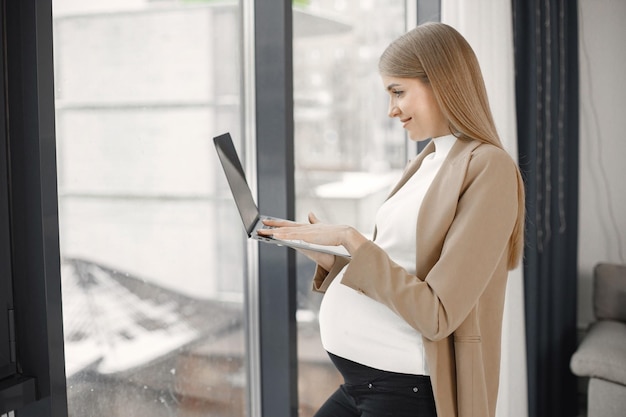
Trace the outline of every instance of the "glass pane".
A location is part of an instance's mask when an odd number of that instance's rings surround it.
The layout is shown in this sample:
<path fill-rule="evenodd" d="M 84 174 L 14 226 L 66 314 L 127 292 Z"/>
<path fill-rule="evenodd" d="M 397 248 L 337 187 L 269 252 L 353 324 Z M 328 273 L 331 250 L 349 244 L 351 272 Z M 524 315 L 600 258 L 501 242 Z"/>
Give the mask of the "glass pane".
<path fill-rule="evenodd" d="M 322 221 L 352 225 L 368 236 L 373 232 L 375 213 L 407 162 L 406 142 L 403 130 L 387 116 L 388 97 L 377 71 L 378 57 L 390 42 L 405 31 L 406 12 L 404 1 L 372 0 L 312 0 L 294 2 L 294 33 L 293 48 L 294 64 L 296 219 L 306 221 L 308 211 L 314 211 Z M 342 381 L 321 345 L 317 319 L 321 295 L 310 291 L 314 265 L 305 257 L 298 255 L 298 336 L 300 417 L 310 417 Z"/>
<path fill-rule="evenodd" d="M 238 417 L 246 415 L 246 356 L 244 338 L 244 235 L 216 157 L 211 137 L 230 129 L 235 139 L 240 138 L 240 9 L 236 2 L 129 0 L 106 1 L 54 0 L 54 35 L 59 203 L 66 368 L 70 416 L 203 416 Z"/>

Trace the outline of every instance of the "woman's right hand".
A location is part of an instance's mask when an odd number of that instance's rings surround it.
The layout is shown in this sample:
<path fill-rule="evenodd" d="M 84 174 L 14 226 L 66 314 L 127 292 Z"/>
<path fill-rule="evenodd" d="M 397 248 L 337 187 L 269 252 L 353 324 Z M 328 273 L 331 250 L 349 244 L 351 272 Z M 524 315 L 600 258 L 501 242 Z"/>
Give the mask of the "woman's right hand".
<path fill-rule="evenodd" d="M 335 262 L 336 258 L 335 255 L 299 248 L 294 248 L 299 252 L 303 254 L 316 263 L 324 269 L 330 271 Z M 306 223 L 298 223 L 290 221 L 269 219 L 262 222 L 267 225 L 277 228 L 284 227 L 297 227 L 306 225 Z M 308 217 L 309 224 L 318 224 L 322 222 L 311 212 Z M 273 234 L 273 229 L 260 229 L 258 234 Z"/>

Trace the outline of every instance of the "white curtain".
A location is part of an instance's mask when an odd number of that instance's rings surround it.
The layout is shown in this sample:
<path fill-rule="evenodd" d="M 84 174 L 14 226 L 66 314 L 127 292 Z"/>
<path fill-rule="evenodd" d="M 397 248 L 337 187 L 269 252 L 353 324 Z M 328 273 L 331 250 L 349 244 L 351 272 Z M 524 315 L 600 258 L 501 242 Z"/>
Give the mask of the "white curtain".
<path fill-rule="evenodd" d="M 499 134 L 507 151 L 517 160 L 517 146 L 514 73 L 513 35 L 511 2 L 499 0 L 441 0 L 441 21 L 456 28 L 468 41 L 477 55 L 485 81 L 491 107 Z M 528 417 L 526 363 L 523 279 L 521 267 L 509 273 L 504 315 L 502 342 L 502 357 L 500 379 L 500 387 L 497 405 L 496 417 Z"/>

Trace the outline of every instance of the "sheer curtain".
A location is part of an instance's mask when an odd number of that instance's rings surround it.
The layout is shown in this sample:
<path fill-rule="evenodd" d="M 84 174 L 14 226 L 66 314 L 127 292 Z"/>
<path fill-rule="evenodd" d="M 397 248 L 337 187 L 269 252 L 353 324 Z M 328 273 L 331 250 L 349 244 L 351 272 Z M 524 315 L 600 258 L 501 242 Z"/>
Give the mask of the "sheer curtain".
<path fill-rule="evenodd" d="M 465 36 L 478 56 L 497 128 L 506 150 L 515 158 L 517 157 L 517 135 L 515 103 L 515 85 L 512 16 L 511 4 L 507 1 L 477 0 L 470 2 L 462 0 L 441 0 L 441 21 L 454 27 Z M 509 277 L 505 305 L 502 341 L 502 355 L 500 381 L 500 388 L 497 405 L 497 417 L 528 417 L 526 362 L 523 277 L 521 267 L 509 273 Z"/>

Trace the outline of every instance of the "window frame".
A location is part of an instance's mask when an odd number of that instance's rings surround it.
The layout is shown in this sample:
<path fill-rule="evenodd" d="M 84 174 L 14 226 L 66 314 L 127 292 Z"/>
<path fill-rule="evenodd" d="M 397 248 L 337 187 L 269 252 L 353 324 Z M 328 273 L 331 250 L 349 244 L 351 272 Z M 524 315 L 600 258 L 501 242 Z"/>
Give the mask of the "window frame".
<path fill-rule="evenodd" d="M 2 141 L 6 154 L 6 190 L 8 206 L 5 218 L 1 226 L 2 240 L 10 243 L 10 274 L 4 277 L 6 287 L 12 288 L 13 308 L 10 313 L 14 318 L 15 374 L 4 381 L 3 412 L 14 411 L 14 415 L 21 417 L 40 416 L 67 416 L 66 386 L 64 366 L 57 203 L 52 38 L 52 5 L 50 0 L 24 0 L 19 2 L 3 1 L 1 9 L 4 41 L 3 68 L 4 125 Z"/>
<path fill-rule="evenodd" d="M 7 130 L 5 84 L 0 82 L 0 93 L 4 99 L 0 102 L 0 133 L 1 137 L 0 156 L 0 203 L 0 251 L 0 277 L 11 277 L 11 260 L 9 212 L 8 165 L 8 159 L 6 141 Z M 0 283 L 0 326 L 0 381 L 15 374 L 16 370 L 12 331 L 11 316 L 13 311 L 12 280 L 2 279 Z M 3 62 L 0 66 L 0 79 L 5 80 L 4 22 L 0 19 L 0 56 Z M 0 408 L 0 413 L 4 412 Z"/>
<path fill-rule="evenodd" d="M 261 212 L 267 212 L 285 218 L 293 218 L 295 211 L 293 144 L 294 134 L 293 109 L 292 24 L 292 4 L 290 0 L 280 2 L 255 2 L 254 13 L 254 45 L 255 137 L 257 200 Z M 251 410 L 251 416 L 274 416 L 279 417 L 298 416 L 297 382 L 296 270 L 295 252 L 273 245 L 259 245 L 257 271 L 252 271 L 259 277 L 256 284 L 258 291 L 258 345 L 260 356 L 260 410 Z"/>

